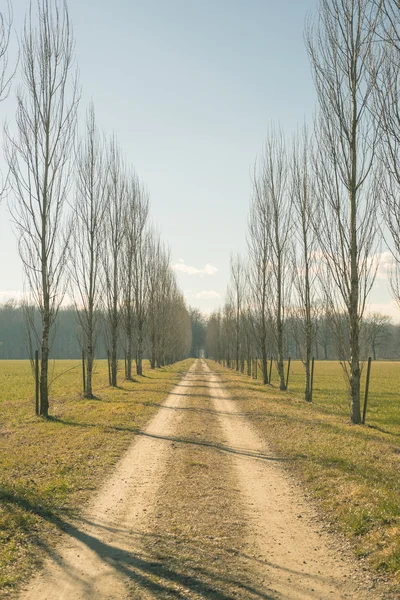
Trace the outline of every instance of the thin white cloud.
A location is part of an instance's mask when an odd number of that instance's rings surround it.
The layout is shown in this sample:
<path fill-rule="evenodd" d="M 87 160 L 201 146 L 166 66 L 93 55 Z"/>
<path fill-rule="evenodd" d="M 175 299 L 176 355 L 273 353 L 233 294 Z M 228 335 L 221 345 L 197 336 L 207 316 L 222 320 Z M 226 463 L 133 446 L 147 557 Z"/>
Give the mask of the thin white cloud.
<path fill-rule="evenodd" d="M 206 300 L 220 298 L 221 296 L 219 293 L 213 290 L 203 290 L 203 291 L 196 293 L 196 298 Z"/>
<path fill-rule="evenodd" d="M 186 265 L 183 259 L 179 259 L 179 260 L 176 264 L 172 265 L 172 269 L 177 272 L 186 274 L 191 275 L 197 275 L 201 276 L 210 275 L 214 275 L 218 272 L 217 268 L 210 264 L 206 264 L 203 268 L 199 269 L 190 265 Z"/>
<path fill-rule="evenodd" d="M 218 272 L 218 269 L 212 265 L 208 264 L 206 264 L 204 268 L 204 272 L 208 275 L 213 275 Z"/>

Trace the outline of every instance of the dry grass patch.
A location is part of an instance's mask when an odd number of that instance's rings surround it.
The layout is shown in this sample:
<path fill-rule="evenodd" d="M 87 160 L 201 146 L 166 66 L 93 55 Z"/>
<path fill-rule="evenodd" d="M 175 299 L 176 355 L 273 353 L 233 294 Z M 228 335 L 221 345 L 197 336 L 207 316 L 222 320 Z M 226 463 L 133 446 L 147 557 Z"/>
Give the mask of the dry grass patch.
<path fill-rule="evenodd" d="M 290 387 L 296 392 L 282 392 L 271 386 L 264 387 L 260 381 L 255 381 L 210 361 L 210 366 L 217 371 L 231 396 L 277 452 L 288 459 L 289 468 L 295 469 L 314 498 L 319 500 L 325 518 L 335 528 L 346 534 L 353 542 L 357 554 L 368 558 L 370 565 L 376 570 L 390 575 L 396 582 L 400 584 L 400 392 L 399 385 L 400 363 L 374 363 L 371 382 L 369 426 L 353 426 L 349 424 L 345 388 L 339 365 L 335 363 L 317 363 L 314 402 L 308 405 L 301 398 L 303 375 L 301 364 L 295 363 L 292 371 Z"/>
<path fill-rule="evenodd" d="M 82 399 L 80 395 L 81 373 L 78 361 L 54 361 L 54 382 L 50 398 L 50 417 L 47 421 L 34 415 L 33 382 L 28 361 L 0 361 L 0 597 L 9 595 L 43 558 L 43 551 L 62 528 L 64 520 L 78 512 L 130 443 L 136 431 L 141 428 L 158 409 L 161 403 L 173 386 L 177 383 L 193 361 L 189 360 L 152 372 L 146 363 L 143 377 L 137 377 L 135 382 L 124 381 L 120 373 L 120 387 L 116 389 L 108 388 L 106 361 L 97 361 L 93 388 L 99 399 L 93 400 Z"/>

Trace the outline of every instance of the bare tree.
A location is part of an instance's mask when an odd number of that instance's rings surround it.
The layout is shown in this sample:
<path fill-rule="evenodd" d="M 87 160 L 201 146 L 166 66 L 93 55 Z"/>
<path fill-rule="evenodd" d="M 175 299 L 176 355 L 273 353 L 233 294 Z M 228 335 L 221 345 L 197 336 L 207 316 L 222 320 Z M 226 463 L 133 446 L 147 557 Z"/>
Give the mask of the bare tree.
<path fill-rule="evenodd" d="M 211 314 L 207 322 L 206 337 L 206 353 L 207 357 L 211 357 L 218 362 L 221 362 L 223 358 L 221 342 L 221 322 L 222 318 L 220 309 L 218 311 Z"/>
<path fill-rule="evenodd" d="M 316 255 L 317 247 L 315 230 L 313 226 L 314 198 L 314 187 L 312 177 L 312 163 L 309 137 L 305 127 L 301 136 L 295 137 L 291 165 L 291 184 L 292 204 L 295 214 L 295 223 L 294 227 L 295 235 L 293 247 L 293 280 L 296 293 L 293 299 L 296 320 L 299 326 L 296 330 L 300 335 L 300 339 L 297 339 L 301 356 L 305 369 L 305 400 L 310 402 L 312 398 L 311 381 L 311 362 L 313 338 L 313 309 L 316 299 Z"/>
<path fill-rule="evenodd" d="M 174 273 L 169 269 L 171 283 L 168 293 L 164 298 L 164 303 L 165 307 L 164 316 L 166 326 L 164 332 L 164 362 L 168 365 L 188 356 L 192 343 L 192 332 L 190 312 L 186 306 L 182 293 L 178 289 Z"/>
<path fill-rule="evenodd" d="M 7 98 L 9 94 L 12 80 L 15 74 L 18 62 L 17 59 L 15 66 L 10 68 L 9 61 L 9 48 L 13 18 L 13 13 L 11 1 L 7 0 L 7 9 L 0 13 L 0 102 Z"/>
<path fill-rule="evenodd" d="M 261 355 L 263 381 L 265 385 L 269 383 L 267 361 L 270 348 L 269 332 L 271 319 L 269 303 L 269 295 L 271 271 L 269 265 L 269 259 L 270 249 L 268 232 L 270 215 L 266 205 L 262 189 L 255 179 L 254 184 L 254 193 L 250 209 L 248 236 L 249 264 L 249 274 L 250 302 L 253 317 L 250 322 L 256 341 L 255 357 L 258 358 L 258 348 Z"/>
<path fill-rule="evenodd" d="M 206 322 L 204 316 L 199 309 L 189 307 L 189 314 L 191 322 L 192 340 L 191 353 L 190 351 L 191 356 L 195 358 L 199 358 L 203 349 L 205 345 L 207 331 L 206 330 Z"/>
<path fill-rule="evenodd" d="M 162 365 L 163 345 L 165 327 L 163 303 L 163 299 L 170 285 L 169 272 L 169 253 L 165 248 L 161 241 L 159 235 L 153 232 L 150 236 L 149 244 L 148 265 L 148 331 L 150 350 L 150 355 L 151 369 Z"/>
<path fill-rule="evenodd" d="M 229 294 L 227 294 L 227 299 L 225 303 L 223 308 L 222 331 L 223 348 L 223 352 L 226 362 L 226 366 L 230 369 L 234 364 L 232 360 L 234 355 L 235 335 L 235 313 L 234 308 L 229 302 Z"/>
<path fill-rule="evenodd" d="M 157 295 L 157 339 L 156 346 L 157 350 L 156 357 L 156 364 L 158 368 L 162 367 L 167 363 L 168 344 L 168 340 L 170 332 L 170 323 L 171 299 L 174 293 L 176 283 L 175 282 L 174 275 L 170 268 L 170 252 L 163 254 L 163 259 L 160 263 L 159 268 L 159 275 Z"/>
<path fill-rule="evenodd" d="M 155 369 L 156 365 L 156 361 L 157 349 L 156 345 L 157 339 L 157 291 L 159 262 L 163 251 L 162 244 L 159 235 L 152 231 L 149 237 L 148 262 L 148 341 L 150 353 L 150 361 L 151 369 Z"/>
<path fill-rule="evenodd" d="M 331 316 L 329 310 L 329 304 L 325 303 L 320 299 L 319 299 L 314 308 L 314 324 L 316 341 L 315 339 L 316 356 L 318 360 L 318 346 L 322 346 L 324 353 L 323 359 L 328 361 L 329 355 L 328 349 L 331 345 L 331 329 L 330 322 Z"/>
<path fill-rule="evenodd" d="M 177 287 L 176 282 L 174 277 L 174 283 L 171 289 L 171 293 L 168 301 L 169 307 L 169 313 L 168 330 L 166 342 L 167 346 L 167 352 L 166 356 L 167 364 L 171 364 L 188 356 L 192 345 L 192 332 L 190 314 L 186 305 L 182 294 Z"/>
<path fill-rule="evenodd" d="M 371 97 L 379 65 L 375 55 L 375 36 L 380 16 L 380 7 L 370 0 L 321 0 L 317 22 L 309 24 L 305 34 L 319 102 L 319 114 L 316 126 L 318 149 L 316 165 L 316 193 L 319 209 L 316 229 L 330 279 L 335 284 L 325 287 L 332 314 L 338 316 L 336 323 L 339 331 L 343 313 L 347 315 L 347 325 L 350 343 L 350 354 L 343 363 L 349 382 L 351 406 L 351 421 L 356 424 L 361 423 L 360 400 L 360 327 L 366 300 L 375 276 L 375 266 L 372 256 L 376 253 L 377 209 L 379 194 L 374 168 L 377 139 L 376 127 L 370 111 Z"/>
<path fill-rule="evenodd" d="M 111 386 L 117 387 L 118 357 L 118 348 L 121 314 L 122 292 L 122 262 L 123 242 L 125 234 L 125 222 L 127 215 L 127 178 L 125 165 L 117 141 L 114 137 L 109 144 L 108 155 L 108 174 L 105 223 L 105 240 L 103 260 L 106 306 L 107 340 L 109 347 L 111 366 Z"/>
<path fill-rule="evenodd" d="M 382 11 L 382 17 L 379 29 L 378 30 L 378 39 L 382 40 L 391 47 L 393 47 L 400 53 L 400 8 L 398 0 L 374 0 L 375 6 Z"/>
<path fill-rule="evenodd" d="M 93 103 L 87 113 L 85 136 L 78 146 L 76 154 L 76 184 L 71 226 L 70 262 L 71 284 L 71 295 L 74 300 L 81 332 L 80 343 L 85 354 L 86 368 L 86 376 L 84 396 L 93 399 L 92 378 L 99 322 L 99 314 L 102 307 L 102 291 L 101 264 L 104 235 L 104 222 L 107 194 L 107 164 L 103 142 L 97 130 Z"/>
<path fill-rule="evenodd" d="M 149 268 L 148 333 L 150 345 L 151 367 L 162 367 L 188 355 L 192 344 L 191 311 L 187 309 L 182 294 L 178 289 L 175 276 L 170 267 L 170 255 L 157 236 L 152 234 L 150 257 L 148 262 Z M 182 335 L 181 340 L 178 335 Z"/>
<path fill-rule="evenodd" d="M 126 360 L 126 379 L 132 379 L 132 368 L 134 335 L 136 334 L 135 347 L 136 345 L 137 374 L 142 375 L 143 344 L 147 289 L 146 260 L 146 233 L 145 228 L 147 223 L 149 211 L 149 203 L 147 194 L 141 185 L 136 175 L 132 173 L 127 190 L 128 199 L 123 250 L 123 307 L 126 342 L 125 356 Z"/>
<path fill-rule="evenodd" d="M 136 354 L 136 369 L 137 375 L 143 375 L 144 346 L 146 331 L 146 327 L 148 308 L 148 299 L 149 285 L 148 276 L 150 241 L 150 233 L 145 229 L 144 225 L 147 220 L 148 208 L 149 203 L 146 190 L 141 188 L 141 203 L 140 216 L 138 220 L 136 252 L 134 258 L 135 277 L 133 283 L 133 296 L 135 312 Z"/>
<path fill-rule="evenodd" d="M 12 80 L 16 72 L 19 59 L 18 57 L 14 66 L 10 69 L 9 60 L 9 49 L 13 19 L 13 12 L 10 0 L 7 0 L 7 5 L 4 11 L 0 12 L 0 102 L 4 101 L 9 95 Z M 8 177 L 5 177 L 0 188 L 0 203 L 6 193 L 8 186 Z"/>
<path fill-rule="evenodd" d="M 25 22 L 22 41 L 22 62 L 23 84 L 17 95 L 17 133 L 14 137 L 7 131 L 6 154 L 10 170 L 11 183 L 14 194 L 11 211 L 19 233 L 19 249 L 32 299 L 40 311 L 41 319 L 41 353 L 40 392 L 40 415 L 48 416 L 49 401 L 48 394 L 49 389 L 48 366 L 50 347 L 50 332 L 64 294 L 63 278 L 67 254 L 62 228 L 63 224 L 63 210 L 69 186 L 71 160 L 75 131 L 76 114 L 79 96 L 76 76 L 73 72 L 73 37 L 66 4 L 48 0 L 38 0 L 38 26 L 34 21 L 31 7 Z"/>
<path fill-rule="evenodd" d="M 373 360 L 377 360 L 377 351 L 390 339 L 390 331 L 389 326 L 391 323 L 391 317 L 377 313 L 373 313 L 364 320 L 363 327 L 363 331 L 368 349 L 372 349 Z"/>
<path fill-rule="evenodd" d="M 385 224 L 389 233 L 388 245 L 393 257 L 393 263 L 389 274 L 391 291 L 396 302 L 400 307 L 400 12 L 397 2 L 386 0 L 384 4 L 384 17 L 381 24 L 380 35 L 384 58 L 380 76 L 374 88 L 374 105 L 376 122 L 382 134 L 380 140 L 380 150 L 379 154 L 385 173 L 383 178 L 382 211 Z"/>
<path fill-rule="evenodd" d="M 264 153 L 259 163 L 259 167 L 255 179 L 256 194 L 262 199 L 264 213 L 267 217 L 266 224 L 266 231 L 268 243 L 268 267 L 270 271 L 269 284 L 269 301 L 273 317 L 276 348 L 276 361 L 280 382 L 280 390 L 286 389 L 286 384 L 284 370 L 284 334 L 285 312 L 286 308 L 289 304 L 291 287 L 291 275 L 289 254 L 291 238 L 291 198 L 288 187 L 288 164 L 286 148 L 282 132 L 278 129 L 271 129 L 267 137 L 264 148 Z"/>
<path fill-rule="evenodd" d="M 235 359 L 236 371 L 243 370 L 244 366 L 244 356 L 242 350 L 242 324 L 244 297 L 245 273 L 243 262 L 239 256 L 231 256 L 231 271 L 229 291 L 230 303 L 234 308 L 235 312 Z"/>
<path fill-rule="evenodd" d="M 254 356 L 256 356 L 257 340 L 255 336 L 254 317 L 254 311 L 252 305 L 252 297 L 249 282 L 248 270 L 246 268 L 245 275 L 245 286 L 242 315 L 242 329 L 241 333 L 242 341 L 242 366 L 244 367 L 244 356 L 246 357 L 247 369 L 247 375 L 251 377 L 252 371 L 252 365 L 254 360 Z M 244 368 L 242 370 L 244 373 Z"/>

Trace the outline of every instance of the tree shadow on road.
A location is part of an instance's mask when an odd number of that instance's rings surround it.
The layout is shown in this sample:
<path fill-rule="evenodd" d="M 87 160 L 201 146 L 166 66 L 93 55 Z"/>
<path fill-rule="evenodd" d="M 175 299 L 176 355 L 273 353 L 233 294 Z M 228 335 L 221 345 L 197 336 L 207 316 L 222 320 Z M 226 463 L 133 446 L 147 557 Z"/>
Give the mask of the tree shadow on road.
<path fill-rule="evenodd" d="M 262 460 L 282 462 L 290 460 L 285 458 L 268 455 L 250 450 L 237 447 L 228 446 L 222 443 L 208 441 L 206 440 L 199 440 L 191 438 L 185 438 L 177 436 L 165 436 L 153 434 L 142 430 L 138 430 L 137 435 L 168 441 L 180 444 L 189 444 L 197 446 L 201 446 L 217 450 L 219 452 L 223 452 Z"/>
<path fill-rule="evenodd" d="M 69 421 L 53 417 L 53 420 L 58 422 L 67 426 L 87 428 L 88 427 L 103 427 L 107 429 L 119 431 L 131 432 L 139 436 L 147 437 L 182 444 L 189 444 L 197 446 L 201 446 L 223 452 L 263 460 L 285 462 L 292 459 L 268 455 L 239 447 L 234 447 L 221 443 L 204 440 L 200 440 L 193 438 L 185 438 L 178 436 L 165 436 L 153 434 L 143 430 L 133 427 L 103 425 L 95 424 L 73 421 Z M 179 408 L 160 406 L 166 408 L 173 410 L 180 410 L 180 406 Z M 209 410 L 211 414 L 226 414 L 224 413 L 216 412 Z M 226 413 L 230 416 L 241 416 L 239 415 L 232 415 L 232 413 Z M 183 410 L 197 410 L 188 408 Z"/>
<path fill-rule="evenodd" d="M 189 593 L 216 600 L 232 600 L 232 590 L 236 597 L 270 600 L 275 597 L 266 589 L 260 589 L 242 581 L 231 574 L 223 574 L 216 569 L 198 567 L 194 559 L 199 549 L 189 540 L 185 547 L 188 551 L 186 559 L 173 555 L 174 549 L 181 548 L 186 540 L 177 540 L 175 536 L 162 536 L 164 549 L 168 547 L 170 552 L 153 555 L 147 548 L 156 548 L 162 537 L 152 533 L 139 533 L 123 528 L 110 527 L 81 517 L 66 521 L 60 513 L 48 510 L 20 495 L 0 490 L 0 499 L 37 515 L 49 522 L 56 528 L 94 553 L 106 565 L 123 578 L 128 597 L 139 597 L 140 590 L 150 592 L 156 598 L 187 598 Z M 34 541 L 36 546 L 41 548 L 43 560 L 47 554 L 51 562 L 61 567 L 65 577 L 79 587 L 82 598 L 94 598 L 96 591 L 93 573 L 86 577 L 84 566 L 81 562 L 70 564 L 63 555 L 61 542 L 54 546 L 35 535 Z M 60 540 L 69 545 L 74 542 L 65 537 Z M 103 540 L 105 530 L 112 543 Z M 134 596 L 128 595 L 131 587 L 134 591 Z"/>
<path fill-rule="evenodd" d="M 96 590 L 96 579 L 91 572 L 86 574 L 85 565 L 80 562 L 69 563 L 68 558 L 64 556 L 62 542 L 70 546 L 75 540 L 80 544 L 77 548 L 78 553 L 82 547 L 88 549 L 123 580 L 128 597 L 143 597 L 137 594 L 151 593 L 157 599 L 202 597 L 212 600 L 231 600 L 235 598 L 266 600 L 272 600 L 278 596 L 265 584 L 257 585 L 252 582 L 250 576 L 244 579 L 239 572 L 231 572 L 219 566 L 199 564 L 199 556 L 204 555 L 204 547 L 199 547 L 199 542 L 190 536 L 179 536 L 173 533 L 161 535 L 154 532 L 145 532 L 133 531 L 123 526 L 111 526 L 108 522 L 94 521 L 83 516 L 67 520 L 63 517 L 62 512 L 56 513 L 50 510 L 44 510 L 40 505 L 12 492 L 3 493 L 0 487 L 0 499 L 20 507 L 43 518 L 66 535 L 54 546 L 47 541 L 36 538 L 36 545 L 41 548 L 43 560 L 47 555 L 52 563 L 59 566 L 67 580 L 78 586 L 82 598 L 95 598 Z M 285 579 L 291 574 L 302 575 L 306 587 L 306 579 L 325 581 L 324 575 L 304 576 L 306 574 L 239 552 L 250 569 L 253 562 L 261 563 L 267 568 L 277 569 Z M 236 556 L 237 552 L 227 547 L 225 542 L 221 540 L 220 550 L 227 555 L 231 553 Z M 215 548 L 213 549 L 208 561 L 212 563 Z"/>

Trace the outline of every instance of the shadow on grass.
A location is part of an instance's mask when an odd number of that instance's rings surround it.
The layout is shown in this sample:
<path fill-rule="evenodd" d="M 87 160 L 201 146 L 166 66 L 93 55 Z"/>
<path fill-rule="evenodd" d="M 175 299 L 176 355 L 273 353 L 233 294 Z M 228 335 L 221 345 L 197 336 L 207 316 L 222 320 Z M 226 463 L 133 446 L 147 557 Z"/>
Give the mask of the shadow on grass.
<path fill-rule="evenodd" d="M 24 495 L 22 490 L 19 492 L 8 489 L 2 485 L 0 485 L 0 503 L 4 505 L 7 504 L 13 505 L 23 509 L 28 513 L 32 513 L 48 521 L 56 523 L 59 513 L 67 514 L 68 510 L 64 509 L 59 511 L 53 507 L 46 505 L 42 498 L 30 499 L 25 495 Z"/>
<path fill-rule="evenodd" d="M 376 430 L 382 433 L 393 436 L 400 437 L 400 433 L 389 431 L 377 425 L 373 425 L 367 424 L 366 427 L 370 429 Z"/>
<path fill-rule="evenodd" d="M 106 423 L 91 423 L 76 421 L 69 420 L 54 416 L 49 416 L 47 420 L 56 423 L 60 425 L 69 427 L 92 428 L 97 428 L 105 430 L 112 430 L 130 432 L 134 433 L 138 433 L 139 429 L 134 427 L 129 427 L 113 425 L 110 425 Z"/>

